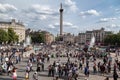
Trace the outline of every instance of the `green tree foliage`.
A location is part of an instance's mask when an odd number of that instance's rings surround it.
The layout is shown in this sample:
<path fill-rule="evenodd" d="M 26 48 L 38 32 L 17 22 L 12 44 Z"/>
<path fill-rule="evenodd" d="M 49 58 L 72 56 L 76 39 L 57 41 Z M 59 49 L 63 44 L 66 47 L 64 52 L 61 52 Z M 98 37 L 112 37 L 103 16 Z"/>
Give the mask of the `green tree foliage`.
<path fill-rule="evenodd" d="M 57 36 L 56 38 L 55 36 L 55 41 L 59 41 L 60 39 L 61 38 Z"/>
<path fill-rule="evenodd" d="M 37 43 L 44 43 L 45 41 L 45 36 L 43 32 L 35 32 L 31 34 L 31 36 L 32 42 Z"/>
<path fill-rule="evenodd" d="M 12 28 L 8 28 L 8 36 L 9 40 L 8 41 L 9 43 L 13 43 L 18 41 L 18 35 L 16 35 L 16 34 Z"/>
<path fill-rule="evenodd" d="M 106 36 L 105 40 L 104 38 L 104 43 L 108 45 L 108 44 L 111 45 L 119 45 L 120 43 L 120 33 L 116 34 L 113 34 Z"/>
<path fill-rule="evenodd" d="M 63 37 L 59 36 L 57 36 L 56 38 L 55 36 L 55 41 L 63 41 Z"/>
<path fill-rule="evenodd" d="M 0 29 L 0 43 L 4 42 L 5 44 L 8 40 L 8 35 L 6 31 L 2 29 Z"/>

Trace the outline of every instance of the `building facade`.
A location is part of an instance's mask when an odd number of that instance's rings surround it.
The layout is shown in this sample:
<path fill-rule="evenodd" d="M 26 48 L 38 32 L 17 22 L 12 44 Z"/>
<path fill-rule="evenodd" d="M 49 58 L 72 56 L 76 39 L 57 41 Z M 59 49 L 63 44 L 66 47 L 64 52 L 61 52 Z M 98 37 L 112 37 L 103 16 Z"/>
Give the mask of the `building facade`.
<path fill-rule="evenodd" d="M 86 34 L 84 33 L 79 33 L 78 36 L 75 37 L 75 42 L 79 43 L 80 44 L 85 44 L 86 42 Z"/>
<path fill-rule="evenodd" d="M 25 40 L 25 27 L 22 23 L 18 22 L 15 21 L 15 19 L 11 19 L 13 20 L 9 22 L 2 22 L 1 20 L 0 24 L 0 28 L 6 31 L 9 29 L 7 28 L 12 28 L 16 34 L 16 36 L 17 34 L 19 38 L 19 42 L 23 42 L 21 41 Z"/>
<path fill-rule="evenodd" d="M 63 41 L 66 42 L 74 43 L 74 37 L 75 39 L 74 35 L 73 35 L 69 33 L 65 34 L 63 36 Z"/>
<path fill-rule="evenodd" d="M 91 39 L 94 35 L 95 39 L 95 44 L 99 45 L 97 44 L 103 44 L 104 42 L 104 40 L 106 36 L 111 34 L 113 32 L 109 31 L 105 31 L 105 30 L 106 29 L 102 28 L 98 30 L 87 31 L 84 33 L 79 33 L 75 40 L 76 40 L 77 43 L 84 44 L 89 44 L 91 40 Z"/>
<path fill-rule="evenodd" d="M 55 42 L 54 35 L 49 33 L 50 32 L 45 32 L 45 43 L 47 44 L 51 44 L 54 40 Z"/>

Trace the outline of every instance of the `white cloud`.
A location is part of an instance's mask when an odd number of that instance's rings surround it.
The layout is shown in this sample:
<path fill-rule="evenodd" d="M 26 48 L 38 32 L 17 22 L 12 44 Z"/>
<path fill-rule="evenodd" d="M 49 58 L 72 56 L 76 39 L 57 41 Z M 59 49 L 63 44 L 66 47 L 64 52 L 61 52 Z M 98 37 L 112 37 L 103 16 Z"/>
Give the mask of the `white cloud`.
<path fill-rule="evenodd" d="M 111 24 L 111 25 L 106 26 L 106 28 L 112 28 L 113 29 L 120 28 L 120 25 L 115 24 Z"/>
<path fill-rule="evenodd" d="M 12 19 L 12 17 L 7 14 L 4 14 L 0 13 L 0 18 L 1 20 L 5 20 Z"/>
<path fill-rule="evenodd" d="M 112 28 L 115 28 L 119 26 L 115 24 L 113 24 L 109 26 Z"/>
<path fill-rule="evenodd" d="M 117 13 L 120 13 L 120 9 L 115 9 L 116 14 Z"/>
<path fill-rule="evenodd" d="M 35 4 L 31 6 L 28 10 L 24 10 L 26 16 L 27 15 L 28 17 L 36 20 L 44 20 L 49 18 L 52 19 L 58 19 L 56 17 L 59 13 L 60 12 L 56 11 L 48 5 L 43 5 Z M 26 14 L 26 13 L 27 13 L 27 14 Z"/>
<path fill-rule="evenodd" d="M 27 23 L 23 23 L 24 26 L 28 26 L 28 24 Z"/>
<path fill-rule="evenodd" d="M 107 22 L 117 20 L 117 18 L 113 18 L 115 17 L 111 18 L 102 18 L 98 21 L 101 22 Z"/>
<path fill-rule="evenodd" d="M 63 27 L 66 27 L 74 29 L 78 29 L 78 26 L 75 25 L 69 22 L 63 22 Z M 49 27 L 52 28 L 59 27 L 60 26 L 59 23 L 53 23 L 55 24 L 50 24 Z"/>
<path fill-rule="evenodd" d="M 113 31 L 109 28 L 104 29 L 107 31 Z"/>
<path fill-rule="evenodd" d="M 0 4 L 0 12 L 3 13 L 11 12 L 16 10 L 18 9 L 14 6 L 9 4 Z"/>
<path fill-rule="evenodd" d="M 105 28 L 107 31 L 111 31 L 115 33 L 117 33 L 119 31 L 120 27 L 120 25 L 118 24 L 112 24 L 105 27 Z"/>
<path fill-rule="evenodd" d="M 71 0 L 65 0 L 65 6 L 70 8 L 71 11 L 75 12 L 77 9 L 78 11 L 78 9 L 75 2 Z"/>
<path fill-rule="evenodd" d="M 111 27 L 114 28 L 120 28 L 120 25 L 112 24 Z"/>
<path fill-rule="evenodd" d="M 30 10 L 33 11 L 38 14 L 47 15 L 53 15 L 58 14 L 58 11 L 53 10 L 50 6 L 46 5 L 43 5 L 36 4 L 32 5 L 32 6 Z"/>
<path fill-rule="evenodd" d="M 72 23 L 68 22 L 63 22 L 63 25 L 66 27 L 72 27 L 74 25 Z"/>
<path fill-rule="evenodd" d="M 40 19 L 43 20 L 47 18 L 48 17 L 44 15 L 40 15 Z"/>
<path fill-rule="evenodd" d="M 80 16 L 84 17 L 89 16 L 99 16 L 101 14 L 95 10 L 91 9 L 92 10 L 84 11 L 80 12 Z"/>
<path fill-rule="evenodd" d="M 79 29 L 77 28 L 79 27 L 69 22 L 63 22 L 63 26 L 75 29 Z"/>
<path fill-rule="evenodd" d="M 78 26 L 71 26 L 73 27 L 71 28 L 78 29 Z"/>
<path fill-rule="evenodd" d="M 51 24 L 50 24 L 48 25 L 50 29 L 54 29 L 56 27 Z"/>

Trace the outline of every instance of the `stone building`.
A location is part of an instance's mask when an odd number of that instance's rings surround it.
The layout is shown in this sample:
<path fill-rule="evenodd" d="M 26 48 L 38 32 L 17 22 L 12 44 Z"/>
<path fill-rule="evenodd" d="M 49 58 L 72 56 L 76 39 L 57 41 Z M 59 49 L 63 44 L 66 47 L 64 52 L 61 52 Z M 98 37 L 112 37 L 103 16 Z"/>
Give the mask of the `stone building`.
<path fill-rule="evenodd" d="M 78 36 L 75 37 L 75 42 L 79 43 L 80 44 L 85 44 L 86 42 L 86 34 L 84 33 L 79 33 Z"/>
<path fill-rule="evenodd" d="M 24 39 L 25 41 L 25 27 L 22 23 L 14 21 L 16 20 L 14 19 L 13 18 L 10 22 L 0 21 L 0 28 L 6 31 L 9 29 L 7 28 L 12 28 L 14 31 L 15 32 L 17 33 L 15 34 L 19 36 L 19 42 L 23 41 Z"/>
<path fill-rule="evenodd" d="M 75 40 L 76 40 L 77 43 L 84 44 L 89 44 L 91 40 L 91 39 L 94 35 L 95 39 L 95 43 L 98 45 L 99 44 L 103 44 L 104 42 L 104 40 L 106 36 L 111 34 L 113 32 L 109 31 L 105 31 L 104 27 L 103 29 L 102 27 L 101 29 L 89 31 L 87 31 L 84 33 L 79 33 Z"/>
<path fill-rule="evenodd" d="M 85 40 L 87 44 L 89 43 L 92 37 L 93 33 L 93 31 L 86 31 L 85 35 L 86 33 L 86 40 Z"/>
<path fill-rule="evenodd" d="M 55 42 L 54 35 L 49 33 L 50 32 L 45 32 L 45 43 L 47 44 L 51 44 L 54 40 Z"/>
<path fill-rule="evenodd" d="M 63 41 L 66 42 L 74 43 L 74 37 L 75 39 L 74 35 L 73 35 L 69 33 L 65 34 L 63 36 Z"/>

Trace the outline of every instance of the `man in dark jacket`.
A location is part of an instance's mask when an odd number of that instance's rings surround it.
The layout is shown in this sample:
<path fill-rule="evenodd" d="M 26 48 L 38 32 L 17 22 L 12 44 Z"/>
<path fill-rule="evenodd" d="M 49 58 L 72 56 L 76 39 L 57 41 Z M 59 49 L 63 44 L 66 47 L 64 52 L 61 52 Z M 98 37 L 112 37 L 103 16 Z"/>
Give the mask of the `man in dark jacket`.
<path fill-rule="evenodd" d="M 117 72 L 115 71 L 117 70 L 114 70 L 113 75 L 113 79 L 116 80 L 117 80 L 118 76 Z"/>

